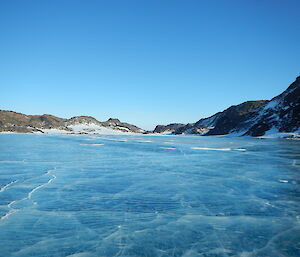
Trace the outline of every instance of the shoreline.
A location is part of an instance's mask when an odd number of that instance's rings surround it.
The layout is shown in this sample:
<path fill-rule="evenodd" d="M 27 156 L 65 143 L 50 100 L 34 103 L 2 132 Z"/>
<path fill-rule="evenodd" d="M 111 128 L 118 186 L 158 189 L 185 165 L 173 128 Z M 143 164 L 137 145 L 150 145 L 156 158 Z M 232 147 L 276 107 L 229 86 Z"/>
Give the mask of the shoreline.
<path fill-rule="evenodd" d="M 188 134 L 170 134 L 150 133 L 146 133 L 148 134 L 129 132 L 127 134 L 126 132 L 106 133 L 77 133 L 72 132 L 62 133 L 64 132 L 60 131 L 57 133 L 51 131 L 51 133 L 34 132 L 30 133 L 23 132 L 1 131 L 0 130 L 0 135 L 49 135 L 56 136 L 60 135 L 81 136 L 96 136 L 100 135 L 113 136 L 163 136 L 196 137 L 208 137 L 235 138 L 242 138 L 265 139 L 287 139 L 300 140 L 300 134 L 298 131 L 294 132 L 282 132 L 272 133 L 257 137 L 245 136 L 238 136 L 229 134 L 221 135 L 210 135 L 204 136 L 206 135 Z"/>

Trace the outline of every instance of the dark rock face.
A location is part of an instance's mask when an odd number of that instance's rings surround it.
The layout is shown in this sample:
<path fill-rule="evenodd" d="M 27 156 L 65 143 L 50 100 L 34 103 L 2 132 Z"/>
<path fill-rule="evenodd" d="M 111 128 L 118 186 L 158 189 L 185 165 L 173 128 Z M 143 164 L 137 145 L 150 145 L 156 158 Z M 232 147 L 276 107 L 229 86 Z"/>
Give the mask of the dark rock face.
<path fill-rule="evenodd" d="M 295 82 L 290 85 L 283 93 L 270 100 L 248 101 L 238 105 L 230 107 L 222 112 L 217 113 L 210 117 L 201 119 L 195 123 L 184 124 L 175 129 L 174 134 L 190 134 L 213 135 L 223 135 L 231 133 L 236 133 L 236 135 L 241 135 L 260 136 L 264 135 L 267 130 L 274 129 L 280 132 L 294 132 L 300 128 L 300 77 L 298 77 Z M 157 126 L 154 132 L 159 133 L 172 124 L 165 126 Z"/>
<path fill-rule="evenodd" d="M 94 118 L 90 116 L 76 116 L 71 118 L 67 120 L 66 119 L 65 125 L 68 126 L 72 125 L 87 124 L 94 124 L 99 125 L 102 123 L 100 122 Z"/>
<path fill-rule="evenodd" d="M 251 127 L 251 131 L 250 129 L 246 134 L 246 135 L 250 135 L 255 137 L 264 135 L 266 131 L 270 130 L 271 128 L 270 124 L 269 124 L 265 122 L 260 122 L 262 123 L 258 123 Z"/>
<path fill-rule="evenodd" d="M 108 127 L 117 129 L 124 132 L 128 132 L 129 131 L 137 133 L 142 133 L 145 131 L 136 126 L 131 124 L 122 122 L 118 119 L 114 118 L 111 118 L 106 121 L 101 123 L 104 127 Z"/>
<path fill-rule="evenodd" d="M 39 129 L 44 129 L 59 128 L 63 129 L 65 120 L 54 116 L 45 114 L 40 116 L 36 115 L 26 115 L 21 113 L 17 113 L 12 111 L 4 111 L 0 110 L 0 131 L 4 131 L 28 133 L 37 132 L 41 130 Z"/>
<path fill-rule="evenodd" d="M 175 123 L 167 125 L 157 125 L 154 130 L 153 132 L 156 133 L 162 133 L 167 131 L 174 132 L 178 129 L 184 126 L 185 126 L 185 124 Z"/>
<path fill-rule="evenodd" d="M 190 134 L 213 135 L 221 135 L 230 133 L 244 129 L 249 128 L 249 122 L 256 114 L 257 110 L 268 101 L 248 101 L 236 106 L 232 106 L 222 112 L 220 112 L 208 118 L 202 119 L 194 123 L 190 123 L 176 130 L 174 134 L 181 134 L 186 133 Z"/>
<path fill-rule="evenodd" d="M 119 119 L 113 118 L 109 118 L 106 122 L 107 124 L 111 124 L 116 125 L 121 123 Z"/>
<path fill-rule="evenodd" d="M 252 126 L 246 134 L 253 136 L 260 136 L 264 134 L 268 130 L 272 128 L 276 129 L 280 132 L 294 132 L 300 128 L 300 77 L 297 77 L 296 81 L 291 84 L 283 93 L 273 98 L 261 111 L 260 115 L 257 119 L 256 123 Z"/>
<path fill-rule="evenodd" d="M 29 122 L 30 126 L 35 127 L 46 129 L 59 128 L 63 128 L 64 126 L 65 119 L 63 119 L 47 114 L 45 114 L 40 116 L 38 115 L 27 116 L 31 119 L 30 120 Z"/>
<path fill-rule="evenodd" d="M 213 128 L 206 134 L 209 135 L 220 135 L 247 130 L 251 125 L 251 121 L 256 117 L 261 106 L 264 106 L 268 101 L 248 101 L 236 106 L 232 106 L 218 115 L 217 119 L 215 120 Z"/>
<path fill-rule="evenodd" d="M 27 115 L 10 111 L 0 110 L 0 132 L 11 132 L 28 133 L 39 132 L 43 133 L 42 129 L 57 129 L 72 132 L 72 126 L 79 125 L 96 125 L 100 127 L 104 127 L 124 132 L 128 132 L 143 133 L 143 130 L 133 125 L 126 123 L 121 122 L 117 119 L 110 119 L 104 122 L 101 122 L 90 116 L 79 116 L 73 117 L 69 119 L 65 119 L 53 116 L 48 114 L 40 115 Z"/>

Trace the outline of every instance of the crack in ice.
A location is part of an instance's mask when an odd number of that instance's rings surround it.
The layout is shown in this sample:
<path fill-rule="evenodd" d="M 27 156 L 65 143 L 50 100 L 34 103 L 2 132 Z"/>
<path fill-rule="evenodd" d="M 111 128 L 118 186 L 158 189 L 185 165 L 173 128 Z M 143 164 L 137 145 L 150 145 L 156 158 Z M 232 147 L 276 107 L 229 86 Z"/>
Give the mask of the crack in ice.
<path fill-rule="evenodd" d="M 13 205 L 22 201 L 31 199 L 33 193 L 39 189 L 49 184 L 55 179 L 58 178 L 51 172 L 54 170 L 50 170 L 44 175 L 51 175 L 52 177 L 48 182 L 38 186 L 33 189 L 28 193 L 27 197 L 23 198 L 19 200 L 15 200 L 9 203 L 7 206 L 9 210 L 7 214 L 1 217 L 0 220 L 2 220 L 6 219 L 11 215 L 19 211 L 21 209 L 15 209 L 14 210 Z M 1 190 L 0 192 L 4 191 L 5 189 L 14 183 L 18 182 L 16 181 L 18 180 L 14 181 L 5 186 L 6 187 L 1 188 Z M 54 171 L 56 169 L 55 167 Z"/>
<path fill-rule="evenodd" d="M 0 189 L 0 193 L 4 191 L 9 187 L 14 184 L 18 182 L 18 180 L 14 180 L 16 181 L 13 181 L 8 184 L 4 186 Z"/>

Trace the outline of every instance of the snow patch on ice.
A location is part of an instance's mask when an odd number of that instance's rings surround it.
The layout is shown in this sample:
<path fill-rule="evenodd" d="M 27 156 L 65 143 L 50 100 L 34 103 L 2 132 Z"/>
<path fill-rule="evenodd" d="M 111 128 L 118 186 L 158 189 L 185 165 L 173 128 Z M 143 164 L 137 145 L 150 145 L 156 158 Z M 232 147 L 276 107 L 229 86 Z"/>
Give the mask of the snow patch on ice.
<path fill-rule="evenodd" d="M 279 182 L 284 183 L 288 183 L 290 181 L 286 180 L 281 180 L 283 179 L 279 180 Z"/>
<path fill-rule="evenodd" d="M 224 136 L 227 137 L 237 137 L 242 136 L 248 131 L 246 130 L 242 130 L 240 131 L 233 131 L 226 135 Z"/>
<path fill-rule="evenodd" d="M 101 146 L 105 145 L 101 143 L 96 143 L 94 144 L 81 144 L 79 145 L 90 146 Z"/>
<path fill-rule="evenodd" d="M 171 130 L 166 130 L 160 133 L 157 134 L 164 135 L 173 135 L 171 134 L 175 131 Z"/>
<path fill-rule="evenodd" d="M 71 131 L 70 131 L 59 129 L 39 129 L 46 134 L 69 134 L 73 132 Z"/>
<path fill-rule="evenodd" d="M 287 137 L 291 138 L 300 139 L 300 129 L 294 132 L 279 132 L 277 128 L 273 127 L 271 129 L 266 132 L 263 136 L 257 137 L 260 138 L 285 138 Z"/>
<path fill-rule="evenodd" d="M 246 149 L 242 148 L 232 149 L 234 148 L 215 148 L 199 147 L 191 147 L 191 149 L 196 150 L 206 150 L 211 151 L 209 150 L 214 151 L 246 151 Z"/>
<path fill-rule="evenodd" d="M 112 135 L 127 134 L 125 135 L 132 134 L 139 134 L 137 133 L 131 132 L 128 128 L 117 126 L 115 129 L 110 127 L 105 127 L 97 124 L 91 123 L 82 123 L 84 124 L 69 125 L 67 128 L 71 130 L 69 131 L 61 129 L 41 129 L 44 133 L 49 134 L 97 134 Z"/>

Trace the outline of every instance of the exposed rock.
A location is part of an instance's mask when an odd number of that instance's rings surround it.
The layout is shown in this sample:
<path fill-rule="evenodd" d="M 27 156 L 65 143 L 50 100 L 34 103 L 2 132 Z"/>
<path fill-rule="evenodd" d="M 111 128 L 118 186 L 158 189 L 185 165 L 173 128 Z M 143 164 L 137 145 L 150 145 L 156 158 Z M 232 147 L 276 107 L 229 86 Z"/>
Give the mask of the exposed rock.
<path fill-rule="evenodd" d="M 0 132 L 8 132 L 31 133 L 38 132 L 42 133 L 57 130 L 63 133 L 74 133 L 78 134 L 95 133 L 93 134 L 102 133 L 106 133 L 110 131 L 108 130 L 123 132 L 127 133 L 131 132 L 138 133 L 143 133 L 143 130 L 133 125 L 126 123 L 121 122 L 117 119 L 110 119 L 104 122 L 101 122 L 90 116 L 79 116 L 73 117 L 69 119 L 65 119 L 53 116 L 48 114 L 40 115 L 27 115 L 10 111 L 0 110 Z"/>
<path fill-rule="evenodd" d="M 294 132 L 300 128 L 300 77 L 297 77 L 296 81 L 291 84 L 283 93 L 275 97 L 263 108 L 261 110 L 256 120 L 254 125 L 250 127 L 246 134 L 253 136 L 259 136 L 264 135 L 265 132 L 271 129 L 276 129 L 280 132 Z"/>
<path fill-rule="evenodd" d="M 93 117 L 89 116 L 77 116 L 73 117 L 65 121 L 65 126 L 77 125 L 82 124 L 92 124 L 101 125 L 101 122 L 100 122 Z"/>
<path fill-rule="evenodd" d="M 234 133 L 237 135 L 261 136 L 271 130 L 281 132 L 294 132 L 299 130 L 300 126 L 300 76 L 283 93 L 270 100 L 248 101 L 238 105 L 232 106 L 222 112 L 217 113 L 210 117 L 202 119 L 194 123 L 185 124 L 175 123 L 167 125 L 157 125 L 153 132 L 156 133 L 189 134 L 210 135 L 222 135 Z M 149 133 L 135 126 L 111 117 L 108 121 L 101 122 L 90 116 L 78 116 L 67 119 L 60 118 L 49 114 L 39 115 L 27 115 L 10 111 L 0 110 L 0 131 L 28 133 L 40 132 L 41 133 L 51 130 L 58 130 L 62 132 L 82 134 L 87 133 L 103 133 L 110 130 L 122 132 Z"/>
<path fill-rule="evenodd" d="M 64 120 L 54 116 L 45 114 L 40 116 L 34 115 L 27 115 L 11 111 L 6 111 L 0 110 L 0 131 L 14 132 L 27 133 L 37 132 L 41 132 L 40 128 L 41 129 L 63 128 Z"/>
<path fill-rule="evenodd" d="M 252 121 L 258 114 L 260 107 L 264 106 L 268 101 L 248 101 L 236 106 L 232 106 L 227 109 L 218 115 L 214 121 L 214 123 L 209 127 L 213 127 L 207 132 L 207 135 L 221 135 L 226 134 L 243 131 L 248 129 L 252 125 Z M 197 125 L 201 124 L 201 122 L 198 122 Z"/>
<path fill-rule="evenodd" d="M 181 124 L 173 132 L 173 134 L 190 134 L 213 135 L 224 135 L 232 133 L 236 135 L 242 135 L 261 136 L 271 129 L 280 132 L 294 132 L 300 129 L 300 77 L 298 77 L 295 82 L 290 85 L 283 93 L 275 97 L 271 100 L 248 101 L 238 105 L 232 106 L 222 112 L 217 113 L 210 117 L 201 119 L 195 123 L 190 123 L 185 125 Z M 164 126 L 158 125 L 153 132 L 160 133 L 166 131 L 168 127 L 172 127 L 173 124 Z"/>
<path fill-rule="evenodd" d="M 118 119 L 114 118 L 111 118 L 106 121 L 100 123 L 105 127 L 112 127 L 121 131 L 126 132 L 130 131 L 133 132 L 138 133 L 142 133 L 145 131 L 136 126 L 128 123 L 122 122 Z"/>
<path fill-rule="evenodd" d="M 255 115 L 255 111 L 261 106 L 265 104 L 268 101 L 248 101 L 238 105 L 229 107 L 229 108 L 222 112 L 217 113 L 212 116 L 207 118 L 201 119 L 195 123 L 190 123 L 175 130 L 174 134 L 189 134 L 212 135 L 221 135 L 231 133 L 237 130 L 247 129 L 249 126 L 248 120 Z"/>
<path fill-rule="evenodd" d="M 29 119 L 29 124 L 30 126 L 44 129 L 50 129 L 54 128 L 63 129 L 64 127 L 65 119 L 59 118 L 52 115 L 46 114 L 42 115 L 28 115 Z"/>
<path fill-rule="evenodd" d="M 167 132 L 171 133 L 174 132 L 181 127 L 185 126 L 185 124 L 175 123 L 167 125 L 157 125 L 155 128 L 153 132 L 156 133 L 162 133 Z"/>
<path fill-rule="evenodd" d="M 114 118 L 110 118 L 105 122 L 108 124 L 115 124 L 113 125 L 120 124 L 121 123 L 119 119 Z"/>

